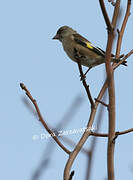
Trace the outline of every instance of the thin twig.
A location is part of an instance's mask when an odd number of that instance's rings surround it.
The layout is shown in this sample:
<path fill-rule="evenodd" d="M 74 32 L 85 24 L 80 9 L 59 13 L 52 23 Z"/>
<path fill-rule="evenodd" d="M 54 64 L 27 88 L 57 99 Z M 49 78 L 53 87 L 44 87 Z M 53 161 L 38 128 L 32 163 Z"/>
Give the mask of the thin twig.
<path fill-rule="evenodd" d="M 95 98 L 96 101 L 100 103 L 104 106 L 108 108 L 109 106 L 105 103 L 102 101 Z"/>
<path fill-rule="evenodd" d="M 83 72 L 82 67 L 79 61 L 77 62 L 78 64 L 78 66 L 81 78 L 83 85 L 86 91 L 88 97 L 91 104 L 92 109 L 94 106 L 94 102 L 90 92 L 89 87 L 86 82 Z"/>
<path fill-rule="evenodd" d="M 115 136 L 118 135 L 116 136 L 127 134 L 131 132 L 133 132 L 133 128 L 130 128 L 130 129 L 122 131 L 118 132 L 120 131 L 115 132 Z M 104 133 L 100 133 L 92 132 L 91 133 L 92 136 L 101 137 L 108 137 L 108 134 Z"/>
<path fill-rule="evenodd" d="M 20 83 L 20 87 L 24 90 L 28 98 L 30 99 L 34 106 L 36 110 L 40 121 L 44 127 L 48 132 L 51 136 L 62 149 L 68 154 L 72 153 L 58 140 L 58 139 L 52 131 L 47 125 L 42 116 L 36 101 L 32 96 L 29 91 L 23 83 Z"/>
<path fill-rule="evenodd" d="M 126 59 L 130 57 L 128 56 L 131 56 L 133 53 L 133 49 L 123 57 L 123 59 L 116 64 L 113 65 L 113 70 L 115 70 L 118 66 L 124 62 L 125 62 Z"/>

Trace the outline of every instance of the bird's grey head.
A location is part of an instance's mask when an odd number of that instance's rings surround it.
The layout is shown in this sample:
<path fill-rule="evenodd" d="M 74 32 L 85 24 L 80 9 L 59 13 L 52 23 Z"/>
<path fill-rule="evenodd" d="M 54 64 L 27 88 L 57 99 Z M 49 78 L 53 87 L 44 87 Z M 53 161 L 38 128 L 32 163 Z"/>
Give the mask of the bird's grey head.
<path fill-rule="evenodd" d="M 68 36 L 76 33 L 76 31 L 71 28 L 67 26 L 61 26 L 63 27 L 59 28 L 56 34 L 53 38 L 54 39 L 56 39 L 62 42 L 62 39 Z"/>

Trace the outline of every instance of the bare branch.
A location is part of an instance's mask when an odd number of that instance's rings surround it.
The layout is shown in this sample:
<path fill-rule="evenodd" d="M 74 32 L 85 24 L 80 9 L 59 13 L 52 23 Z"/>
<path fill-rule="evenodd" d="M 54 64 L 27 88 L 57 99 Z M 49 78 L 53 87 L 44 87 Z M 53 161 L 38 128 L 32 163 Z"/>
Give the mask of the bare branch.
<path fill-rule="evenodd" d="M 76 95 L 67 111 L 65 112 L 63 116 L 59 121 L 59 123 L 55 126 L 57 127 L 50 127 L 50 129 L 51 129 L 55 132 L 59 133 L 58 130 L 60 130 L 67 126 L 73 118 L 77 113 L 77 112 L 81 106 L 83 102 L 83 97 L 80 95 Z M 52 157 L 52 153 L 53 155 L 55 149 L 56 143 L 54 143 L 50 140 L 49 140 L 44 151 L 41 159 L 40 162 L 37 167 L 35 171 L 33 172 L 31 180 L 39 180 L 43 172 L 44 173 L 45 173 L 51 162 Z M 75 147 L 76 143 L 74 145 L 74 143 L 71 139 L 71 141 L 65 136 L 58 136 L 59 140 L 61 137 L 61 142 L 62 140 L 66 142 L 68 143 L 66 144 L 73 146 L 71 147 Z M 26 103 L 31 106 L 26 106 L 32 110 L 32 113 L 35 112 L 37 117 L 37 115 L 36 110 L 34 108 L 29 102 L 27 98 L 25 96 L 26 102 Z M 88 152 L 89 151 L 84 148 L 83 147 L 81 151 L 85 154 Z M 47 157 L 46 155 L 47 153 Z M 86 153 L 85 152 L 86 150 Z"/>
<path fill-rule="evenodd" d="M 95 137 L 93 137 L 91 143 L 89 151 L 86 155 L 87 155 L 87 160 L 86 175 L 85 180 L 91 180 L 92 177 L 91 176 L 93 170 L 92 167 L 93 169 L 94 158 L 97 141 L 97 138 Z M 98 114 L 96 123 L 97 123 L 96 133 L 97 132 L 98 132 L 100 128 L 102 120 L 103 120 L 104 109 L 103 106 L 100 106 Z M 105 102 L 107 95 L 107 93 L 106 92 L 103 99 Z M 81 151 L 83 149 L 82 147 Z"/>
<path fill-rule="evenodd" d="M 109 101 L 108 115 L 109 119 L 108 137 L 108 142 L 107 157 L 107 161 L 108 179 L 110 180 L 114 180 L 114 146 L 115 144 L 112 140 L 114 139 L 115 133 L 115 91 L 114 76 L 113 69 L 110 62 L 111 62 L 111 54 L 114 38 L 114 32 L 118 16 L 119 12 L 120 4 L 120 0 L 117 0 L 113 15 L 112 22 L 112 24 L 111 24 L 113 28 L 110 29 L 110 31 L 108 31 L 108 37 L 106 50 L 105 57 L 106 62 L 105 64 L 106 68 L 106 72 L 108 81 L 108 85 Z M 108 28 L 109 30 L 110 26 L 108 23 Z M 103 14 L 104 18 L 105 18 L 104 12 Z"/>
<path fill-rule="evenodd" d="M 91 134 L 91 130 L 89 132 L 88 130 L 84 132 L 81 138 L 75 148 L 71 153 L 65 167 L 64 174 L 64 180 L 68 180 L 69 179 L 69 175 L 70 169 L 76 157 L 80 151 L 82 147 L 86 141 L 87 139 Z M 91 109 L 91 112 L 87 126 L 87 129 L 91 129 L 93 123 L 96 113 L 96 112 L 99 102 L 95 102 L 95 104 L 94 108 Z M 106 80 L 97 98 L 99 101 L 102 98 L 107 87 L 107 80 Z"/>
<path fill-rule="evenodd" d="M 112 26 L 115 27 L 116 27 L 116 25 L 119 13 L 120 7 L 120 1 L 122 0 L 117 0 L 115 4 L 115 7 L 112 20 Z"/>
<path fill-rule="evenodd" d="M 100 103 L 104 106 L 108 108 L 108 105 L 102 101 L 95 98 L 96 101 Z"/>
<path fill-rule="evenodd" d="M 109 18 L 105 7 L 104 0 L 99 0 L 99 1 L 103 15 L 108 29 L 110 32 L 113 28 L 112 27 L 112 25 Z"/>
<path fill-rule="evenodd" d="M 41 114 L 38 106 L 36 101 L 32 96 L 29 91 L 23 83 L 20 83 L 20 87 L 24 90 L 26 94 L 33 104 L 36 110 L 40 121 L 44 127 L 48 132 L 51 136 L 62 149 L 68 154 L 72 153 L 58 140 L 58 139 L 49 127 L 48 127 Z"/>
<path fill-rule="evenodd" d="M 92 109 L 94 106 L 93 98 L 92 97 L 90 92 L 89 87 L 86 82 L 83 72 L 82 67 L 79 61 L 78 62 L 78 66 L 81 78 L 83 85 L 86 91 L 88 97 L 91 104 Z"/>
<path fill-rule="evenodd" d="M 119 132 L 120 131 L 115 132 L 115 136 L 118 135 L 116 136 L 127 134 L 131 132 L 133 132 L 133 128 L 130 128 L 130 129 Z M 92 132 L 91 133 L 92 136 L 101 137 L 108 137 L 108 134 L 104 133 L 100 133 Z"/>
<path fill-rule="evenodd" d="M 118 58 L 120 54 L 120 52 L 122 41 L 123 36 L 126 26 L 128 19 L 130 15 L 131 1 L 132 0 L 128 0 L 127 3 L 127 7 L 125 16 L 123 21 L 122 26 L 120 31 L 118 31 L 118 38 L 116 52 L 116 58 Z"/>
<path fill-rule="evenodd" d="M 133 48 L 129 53 L 125 55 L 121 61 L 119 61 L 119 63 L 113 65 L 113 69 L 115 70 L 118 66 L 124 62 L 125 62 L 126 59 L 130 57 L 128 56 L 131 56 L 133 53 Z"/>
<path fill-rule="evenodd" d="M 114 36 L 114 34 L 113 32 L 109 32 L 107 45 L 106 56 L 105 54 L 106 60 L 106 68 L 108 83 L 109 100 L 109 109 L 108 107 L 109 113 L 109 127 L 108 134 L 109 132 L 108 141 L 108 149 L 107 153 L 108 175 L 108 180 L 114 180 L 114 143 L 112 143 L 112 139 L 114 138 L 115 132 L 115 93 L 114 76 L 112 71 L 112 67 L 110 63 L 111 53 Z"/>

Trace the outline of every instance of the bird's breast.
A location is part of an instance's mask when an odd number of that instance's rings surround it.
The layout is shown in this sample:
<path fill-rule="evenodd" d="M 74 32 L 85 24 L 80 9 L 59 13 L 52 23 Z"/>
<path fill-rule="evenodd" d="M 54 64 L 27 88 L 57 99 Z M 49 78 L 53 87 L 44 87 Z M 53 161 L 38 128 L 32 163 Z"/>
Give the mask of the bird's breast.
<path fill-rule="evenodd" d="M 63 48 L 66 53 L 69 57 L 70 58 L 74 61 L 76 61 L 75 57 L 74 56 L 74 46 L 72 41 L 70 40 L 66 40 L 65 42 L 65 39 L 63 43 L 62 41 Z"/>

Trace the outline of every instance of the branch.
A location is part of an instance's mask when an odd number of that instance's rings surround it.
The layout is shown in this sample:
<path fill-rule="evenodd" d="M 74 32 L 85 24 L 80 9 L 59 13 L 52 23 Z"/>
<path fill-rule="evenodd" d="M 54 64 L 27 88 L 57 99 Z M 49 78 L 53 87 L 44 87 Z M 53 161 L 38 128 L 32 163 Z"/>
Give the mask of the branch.
<path fill-rule="evenodd" d="M 103 15 L 107 26 L 107 28 L 110 32 L 113 28 L 112 27 L 112 25 L 109 18 L 105 7 L 104 0 L 99 0 L 99 1 Z"/>
<path fill-rule="evenodd" d="M 108 108 L 109 106 L 105 103 L 102 101 L 95 98 L 96 101 L 100 103 L 104 106 Z"/>
<path fill-rule="evenodd" d="M 57 133 L 56 133 L 59 139 L 61 138 L 61 141 L 65 139 L 63 138 L 69 139 L 65 136 L 58 136 L 58 133 L 59 133 L 58 130 L 60 130 L 67 126 L 73 118 L 77 113 L 77 112 L 81 106 L 83 102 L 83 97 L 79 96 L 81 95 L 76 95 L 67 111 L 65 112 L 63 116 L 59 121 L 59 122 L 54 128 L 50 127 L 50 129 L 51 129 L 55 132 L 57 132 Z M 47 144 L 42 156 L 41 160 L 38 165 L 34 172 L 33 172 L 31 180 L 39 180 L 42 174 L 46 172 L 48 167 L 49 167 L 50 163 L 51 163 L 52 155 L 55 149 L 56 143 L 52 143 L 54 142 L 50 139 Z M 28 100 L 27 97 L 25 99 L 28 104 L 28 109 L 30 106 L 30 110 L 32 107 L 32 113 L 36 114 L 37 117 L 37 115 L 36 111 L 32 105 Z M 82 151 L 87 153 L 87 150 L 83 148 Z M 68 144 L 72 146 L 73 147 L 75 147 L 76 146 L 70 143 Z M 46 155 L 47 153 L 47 157 Z"/>
<path fill-rule="evenodd" d="M 115 139 L 116 139 L 118 135 L 115 135 L 115 93 L 114 78 L 111 65 L 110 64 L 110 56 L 112 47 L 112 43 L 114 38 L 114 34 L 113 29 L 111 33 L 111 30 L 108 35 L 108 40 L 106 54 L 105 59 L 106 57 L 106 69 L 108 82 L 109 98 L 109 124 L 108 141 L 108 179 L 110 180 L 114 180 L 114 153 Z M 128 0 L 127 9 L 126 13 L 122 26 L 121 30 L 119 34 L 116 53 L 116 58 L 119 57 L 122 40 L 123 35 L 126 25 L 130 12 L 130 10 L 131 0 Z M 115 8 L 113 19 L 114 20 L 117 20 L 118 14 L 119 13 L 115 14 L 116 11 L 119 11 L 120 6 L 120 2 L 121 1 L 117 0 L 117 3 L 119 3 Z M 112 22 L 113 23 L 116 25 L 116 24 L 113 20 Z M 118 10 L 115 9 L 118 8 Z M 114 17 L 115 16 L 117 17 Z M 115 26 L 114 27 L 115 29 Z"/>
<path fill-rule="evenodd" d="M 112 141 L 115 135 L 115 90 L 114 79 L 114 75 L 112 71 L 113 71 L 112 67 L 110 63 L 112 47 L 114 38 L 114 31 L 110 31 L 108 35 L 108 39 L 106 53 L 105 57 L 106 61 L 106 70 L 108 82 L 108 86 L 109 100 L 109 106 L 108 111 L 109 123 L 108 134 L 109 132 L 108 141 L 107 159 L 108 169 L 108 180 L 114 180 L 114 145 L 113 141 Z"/>
<path fill-rule="evenodd" d="M 114 180 L 114 145 L 115 145 L 112 140 L 114 139 L 115 133 L 115 91 L 114 78 L 113 69 L 110 62 L 111 62 L 111 53 L 113 44 L 114 36 L 114 32 L 118 16 L 119 12 L 120 4 L 120 0 L 117 0 L 113 15 L 112 22 L 112 24 L 107 21 L 108 14 L 107 13 L 105 10 L 104 3 L 103 1 L 99 1 L 102 2 L 101 7 L 101 9 L 103 13 L 104 18 L 108 28 L 108 38 L 106 50 L 105 57 L 105 61 L 106 71 L 108 82 L 109 103 L 108 114 L 109 118 L 108 139 L 108 148 L 107 153 L 108 177 L 109 180 Z"/>
<path fill-rule="evenodd" d="M 128 56 L 131 56 L 133 53 L 133 48 L 129 53 L 125 55 L 121 61 L 119 61 L 119 63 L 113 65 L 113 70 L 115 70 L 118 66 L 124 62 L 125 62 L 126 59 L 130 57 Z"/>
<path fill-rule="evenodd" d="M 72 153 L 58 140 L 58 139 L 49 127 L 48 127 L 41 114 L 38 106 L 36 101 L 32 96 L 29 91 L 23 83 L 20 83 L 20 88 L 21 86 L 22 90 L 24 90 L 28 98 L 30 99 L 34 106 L 38 115 L 40 121 L 44 127 L 48 132 L 51 136 L 62 149 L 68 154 Z"/>
<path fill-rule="evenodd" d="M 85 79 L 84 76 L 81 64 L 80 65 L 79 59 L 77 63 L 78 63 L 78 66 L 81 78 L 83 85 L 86 91 L 88 97 L 91 104 L 91 108 L 95 107 L 94 106 L 93 98 L 92 97 L 90 92 L 89 87 L 87 84 Z"/>
<path fill-rule="evenodd" d="M 115 4 L 115 7 L 112 20 L 112 26 L 115 27 L 116 27 L 116 25 L 119 13 L 120 7 L 120 1 L 122 0 L 117 0 Z"/>
<path fill-rule="evenodd" d="M 91 180 L 92 177 L 91 176 L 93 169 L 92 171 L 94 160 L 95 156 L 94 158 L 96 148 L 97 140 L 97 138 L 95 137 L 93 137 L 90 145 L 89 152 L 87 154 L 87 162 L 86 173 L 85 180 Z M 103 106 L 100 106 L 100 108 L 98 112 L 97 119 L 96 123 L 97 123 L 96 133 L 97 132 L 98 132 L 100 128 L 102 120 L 103 120 L 104 109 Z M 106 92 L 103 99 L 105 102 L 107 95 L 107 93 Z M 81 150 L 82 152 L 83 147 Z"/>
<path fill-rule="evenodd" d="M 131 1 L 132 0 L 128 0 L 127 3 L 127 7 L 124 19 L 122 24 L 120 32 L 118 29 L 118 38 L 116 52 L 116 58 L 118 58 L 120 54 L 120 52 L 122 41 L 123 36 L 127 22 L 130 15 Z"/>
<path fill-rule="evenodd" d="M 120 0 L 117 0 L 113 15 L 112 22 L 113 29 L 112 30 L 108 32 L 108 38 L 106 51 L 105 55 L 105 59 L 106 63 L 105 64 L 106 68 L 106 72 L 108 81 L 108 85 L 109 101 L 108 116 L 109 120 L 108 135 L 108 141 L 107 158 L 107 164 L 108 176 L 108 180 L 114 180 L 114 150 L 115 144 L 113 141 L 113 140 L 115 136 L 115 91 L 114 76 L 113 69 L 110 62 L 111 60 L 111 54 L 114 38 L 114 32 L 116 25 L 119 12 L 120 4 Z"/>
<path fill-rule="evenodd" d="M 119 132 L 120 131 L 115 132 L 115 136 L 117 136 L 127 134 L 131 132 L 133 132 L 133 128 L 130 128 L 130 129 Z M 104 133 L 99 133 L 91 132 L 92 137 L 93 136 L 100 137 L 108 137 L 108 134 Z"/>
<path fill-rule="evenodd" d="M 64 174 L 64 180 L 68 180 L 69 179 L 69 175 L 70 169 L 76 157 L 80 151 L 86 141 L 91 134 L 91 131 L 85 131 L 82 136 L 78 143 L 77 144 L 75 148 L 71 153 L 65 167 Z M 91 129 L 96 113 L 96 112 L 99 102 L 95 102 L 95 104 L 94 108 L 91 109 L 91 112 L 87 126 L 87 129 Z M 102 98 L 107 87 L 107 80 L 106 80 L 97 98 L 99 101 Z"/>

